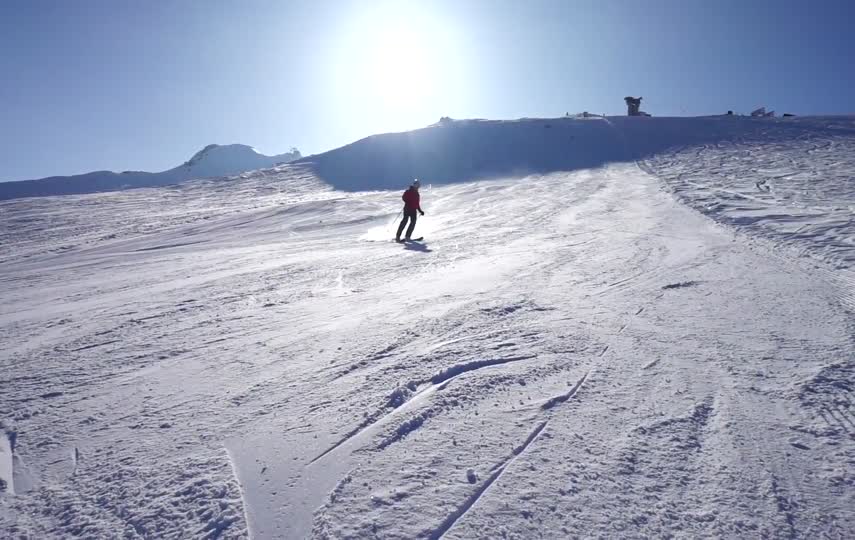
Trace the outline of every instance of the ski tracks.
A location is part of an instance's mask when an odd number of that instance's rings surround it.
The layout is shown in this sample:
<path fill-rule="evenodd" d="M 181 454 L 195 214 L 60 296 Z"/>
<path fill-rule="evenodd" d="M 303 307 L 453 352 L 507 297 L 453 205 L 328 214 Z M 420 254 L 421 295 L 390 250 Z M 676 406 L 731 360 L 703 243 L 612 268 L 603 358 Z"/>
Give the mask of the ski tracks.
<path fill-rule="evenodd" d="M 428 379 L 420 382 L 415 381 L 396 389 L 389 395 L 386 405 L 371 415 L 357 427 L 312 459 L 307 466 L 307 470 L 316 466 L 338 452 L 353 452 L 367 445 L 395 419 L 427 404 L 433 395 L 444 390 L 463 375 L 505 365 L 537 359 L 536 354 L 500 358 L 477 360 L 452 365 L 437 372 Z M 489 469 L 489 475 L 450 512 L 445 516 L 436 528 L 427 533 L 428 537 L 436 539 L 441 538 L 472 510 L 502 476 L 541 436 L 547 428 L 550 420 L 560 406 L 578 395 L 584 384 L 589 380 L 591 372 L 588 368 L 568 391 L 547 399 L 535 410 L 535 415 L 523 422 L 532 425 L 527 436 L 511 453 Z M 442 410 L 428 406 L 418 413 L 402 421 L 391 433 L 374 446 L 375 451 L 383 451 L 393 444 L 401 441 Z M 336 501 L 337 497 L 329 498 Z"/>
<path fill-rule="evenodd" d="M 430 540 L 439 540 L 482 499 L 488 490 L 538 439 L 547 427 L 550 421 L 552 411 L 559 405 L 566 402 L 577 395 L 591 373 L 591 370 L 585 372 L 569 391 L 549 399 L 540 406 L 540 410 L 546 415 L 544 419 L 537 416 L 529 421 L 534 427 L 524 441 L 514 449 L 512 453 L 490 469 L 491 473 L 467 498 L 444 519 L 440 525 L 429 534 Z"/>
<path fill-rule="evenodd" d="M 540 408 L 544 410 L 549 410 L 562 403 L 567 401 L 576 395 L 591 373 L 587 371 L 568 392 L 548 399 Z"/>
<path fill-rule="evenodd" d="M 494 467 L 492 474 L 457 508 L 450 514 L 445 519 L 428 537 L 432 540 L 439 540 L 475 505 L 495 481 L 497 481 L 502 475 L 528 448 L 541 434 L 547 426 L 548 421 L 543 421 L 536 426 L 523 443 L 513 454 Z"/>
<path fill-rule="evenodd" d="M 348 442 L 354 443 L 358 439 L 367 439 L 376 434 L 379 428 L 386 424 L 395 416 L 399 416 L 425 402 L 433 393 L 443 390 L 456 378 L 466 373 L 481 369 L 535 358 L 534 355 L 477 360 L 451 366 L 438 372 L 427 381 L 414 381 L 392 391 L 385 407 L 377 411 L 335 443 L 311 460 L 309 464 L 313 464 Z M 409 420 L 397 428 L 394 435 L 380 443 L 381 449 L 399 440 L 420 426 L 428 416 L 422 415 Z M 386 413 L 389 408 L 393 409 Z"/>

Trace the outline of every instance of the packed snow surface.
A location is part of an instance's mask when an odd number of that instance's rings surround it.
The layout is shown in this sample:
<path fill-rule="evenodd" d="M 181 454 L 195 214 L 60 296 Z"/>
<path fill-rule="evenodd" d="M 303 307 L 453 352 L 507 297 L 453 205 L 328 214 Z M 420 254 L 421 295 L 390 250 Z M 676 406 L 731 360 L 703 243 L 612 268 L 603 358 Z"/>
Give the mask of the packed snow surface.
<path fill-rule="evenodd" d="M 378 136 L 300 162 L 223 179 L 104 194 L 24 199 L 0 203 L 0 355 L 0 537 L 255 538 L 530 538 L 701 537 L 846 538 L 855 530 L 855 484 L 853 167 L 855 124 L 852 119 L 616 118 L 455 122 L 409 133 Z M 422 179 L 421 243 L 392 243 L 401 190 L 414 176 Z"/>

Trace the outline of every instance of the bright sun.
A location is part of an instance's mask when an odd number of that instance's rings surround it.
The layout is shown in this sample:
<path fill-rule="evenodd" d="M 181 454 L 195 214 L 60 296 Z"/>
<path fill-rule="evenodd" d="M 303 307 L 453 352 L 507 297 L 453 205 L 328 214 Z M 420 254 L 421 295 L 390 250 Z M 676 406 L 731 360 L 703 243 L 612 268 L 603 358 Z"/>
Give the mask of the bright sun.
<path fill-rule="evenodd" d="M 376 37 L 367 49 L 368 56 L 365 60 L 369 85 L 373 86 L 374 92 L 391 106 L 419 103 L 430 95 L 438 70 L 435 60 L 431 55 L 430 46 L 423 38 L 413 31 L 396 29 L 384 33 Z"/>
<path fill-rule="evenodd" d="M 422 125 L 431 118 L 447 114 L 449 96 L 460 95 L 460 77 L 455 81 L 452 75 L 462 73 L 461 44 L 449 21 L 441 19 L 438 14 L 428 10 L 428 4 L 391 3 L 349 14 L 343 27 L 334 33 L 335 58 L 328 64 L 334 75 L 333 93 L 335 104 L 351 118 L 370 117 L 375 120 L 374 125 L 386 129 L 407 129 Z"/>

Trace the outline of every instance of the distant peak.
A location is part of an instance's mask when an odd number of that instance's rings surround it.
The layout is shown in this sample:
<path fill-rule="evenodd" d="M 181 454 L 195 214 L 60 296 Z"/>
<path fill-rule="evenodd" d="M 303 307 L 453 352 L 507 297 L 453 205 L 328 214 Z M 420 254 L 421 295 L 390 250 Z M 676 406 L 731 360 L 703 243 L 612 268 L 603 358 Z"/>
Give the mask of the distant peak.
<path fill-rule="evenodd" d="M 252 154 L 253 155 L 261 155 L 254 147 L 241 144 L 231 144 L 227 145 L 209 144 L 192 156 L 184 165 L 190 167 L 197 164 L 205 158 L 215 153 L 219 154 L 244 155 Z"/>

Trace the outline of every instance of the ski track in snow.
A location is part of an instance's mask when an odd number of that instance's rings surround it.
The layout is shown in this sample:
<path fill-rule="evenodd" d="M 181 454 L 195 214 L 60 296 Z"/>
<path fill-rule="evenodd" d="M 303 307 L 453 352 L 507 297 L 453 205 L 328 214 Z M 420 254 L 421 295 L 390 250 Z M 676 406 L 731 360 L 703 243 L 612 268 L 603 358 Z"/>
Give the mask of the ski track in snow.
<path fill-rule="evenodd" d="M 829 262 L 840 268 L 852 268 L 855 260 L 855 185 L 852 181 L 852 172 L 855 168 L 855 123 L 846 118 L 828 118 L 816 129 L 793 133 L 779 123 L 758 124 L 759 132 L 747 137 L 690 147 L 660 154 L 644 163 L 649 171 L 663 178 L 680 198 L 708 215 L 803 254 L 809 254 Z"/>
<path fill-rule="evenodd" d="M 0 341 L 0 537 L 300 538 L 695 537 L 843 538 L 855 529 L 855 298 L 852 183 L 854 133 L 851 120 L 805 119 L 800 123 L 758 122 L 746 136 L 672 148 L 638 161 L 570 172 L 424 187 L 423 251 L 392 243 L 399 194 L 382 191 L 345 193 L 332 190 L 306 166 L 285 166 L 228 179 L 165 188 L 0 202 L 0 283 L 3 287 Z"/>
<path fill-rule="evenodd" d="M 546 420 L 537 426 L 513 455 L 494 468 L 494 470 L 488 479 L 458 508 L 447 517 L 428 537 L 432 540 L 437 540 L 443 537 L 454 525 L 459 519 L 465 515 L 493 483 L 500 478 L 505 469 L 511 465 L 516 457 L 526 450 L 531 443 L 535 441 L 547 425 Z"/>

